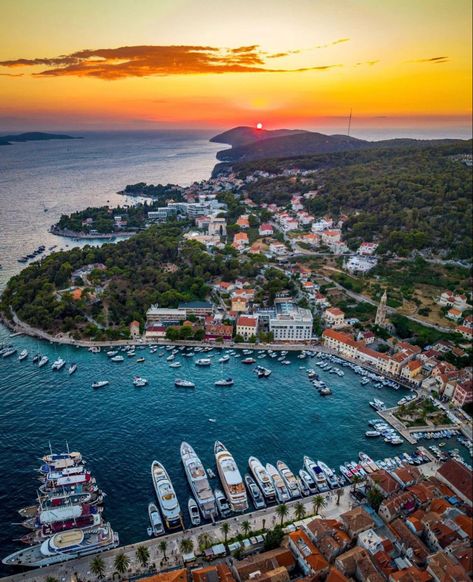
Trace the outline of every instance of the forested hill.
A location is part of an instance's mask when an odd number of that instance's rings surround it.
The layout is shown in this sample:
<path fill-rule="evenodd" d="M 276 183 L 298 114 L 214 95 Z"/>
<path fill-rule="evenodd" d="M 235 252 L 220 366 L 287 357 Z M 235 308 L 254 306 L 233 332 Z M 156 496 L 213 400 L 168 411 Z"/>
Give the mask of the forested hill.
<path fill-rule="evenodd" d="M 450 258 L 470 259 L 472 255 L 472 169 L 464 163 L 463 155 L 471 155 L 471 141 L 445 146 L 420 148 L 402 147 L 392 149 L 359 151 L 279 160 L 266 160 L 232 166 L 241 177 L 257 169 L 276 172 L 293 167 L 316 170 L 315 179 L 319 194 L 305 203 L 308 210 L 317 216 L 328 214 L 335 216 L 345 214 L 349 217 L 344 226 L 347 240 L 354 249 L 360 241 L 380 241 L 380 252 L 391 251 L 404 256 L 415 250 L 432 250 L 434 254 Z M 269 179 L 256 182 L 251 188 L 250 196 L 257 202 L 277 202 L 274 185 Z M 303 192 L 314 188 L 314 184 L 306 185 L 302 179 L 291 188 Z"/>

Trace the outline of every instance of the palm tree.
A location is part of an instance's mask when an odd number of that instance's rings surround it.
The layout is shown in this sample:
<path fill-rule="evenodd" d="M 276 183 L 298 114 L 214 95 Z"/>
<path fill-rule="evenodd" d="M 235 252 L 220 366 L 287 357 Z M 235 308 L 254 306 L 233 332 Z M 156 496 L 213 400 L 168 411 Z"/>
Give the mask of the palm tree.
<path fill-rule="evenodd" d="M 251 525 L 249 521 L 248 520 L 244 520 L 241 524 L 242 529 L 245 536 L 249 536 L 248 535 L 251 530 Z"/>
<path fill-rule="evenodd" d="M 344 494 L 344 489 L 341 487 L 337 489 L 337 500 L 336 504 L 339 505 L 340 503 L 340 499 Z"/>
<path fill-rule="evenodd" d="M 114 563 L 114 567 L 117 573 L 123 576 L 127 571 L 130 564 L 130 560 L 128 556 L 123 552 L 120 552 L 115 558 Z"/>
<path fill-rule="evenodd" d="M 362 482 L 362 478 L 358 475 L 354 475 L 352 478 L 352 491 L 355 492 L 358 484 Z"/>
<path fill-rule="evenodd" d="M 295 504 L 295 514 L 296 520 L 300 520 L 304 518 L 306 514 L 305 505 L 300 501 Z"/>
<path fill-rule="evenodd" d="M 150 558 L 150 554 L 148 548 L 142 545 L 141 545 L 137 547 L 135 554 L 142 567 L 146 567 L 148 564 Z"/>
<path fill-rule="evenodd" d="M 191 538 L 183 538 L 180 543 L 180 548 L 182 553 L 185 554 L 190 554 L 193 550 L 194 544 Z"/>
<path fill-rule="evenodd" d="M 210 547 L 213 543 L 213 539 L 211 535 L 206 532 L 204 532 L 199 535 L 198 539 L 199 547 L 200 550 L 203 551 Z"/>
<path fill-rule="evenodd" d="M 165 560 L 167 560 L 166 552 L 167 548 L 167 542 L 164 540 L 162 540 L 159 544 L 159 548 L 163 554 Z"/>
<path fill-rule="evenodd" d="M 276 514 L 280 517 L 281 521 L 280 523 L 281 527 L 282 527 L 284 520 L 284 519 L 288 514 L 288 508 L 286 504 L 282 503 L 276 507 Z"/>
<path fill-rule="evenodd" d="M 321 495 L 315 495 L 312 501 L 315 514 L 318 515 L 319 510 L 327 505 L 327 502 L 325 498 Z"/>
<path fill-rule="evenodd" d="M 104 578 L 105 574 L 105 564 L 103 558 L 99 556 L 96 556 L 92 561 L 90 567 L 91 572 L 97 576 L 100 579 Z"/>
<path fill-rule="evenodd" d="M 58 579 L 52 576 L 48 576 L 46 579 L 46 582 L 58 582 Z"/>
<path fill-rule="evenodd" d="M 265 528 L 266 520 L 264 517 L 262 520 L 262 528 L 263 532 L 266 531 L 266 526 Z"/>
<path fill-rule="evenodd" d="M 229 531 L 230 531 L 230 527 L 228 523 L 226 522 L 224 522 L 221 527 L 221 530 L 224 535 L 224 540 L 225 544 L 227 544 L 227 540 Z"/>

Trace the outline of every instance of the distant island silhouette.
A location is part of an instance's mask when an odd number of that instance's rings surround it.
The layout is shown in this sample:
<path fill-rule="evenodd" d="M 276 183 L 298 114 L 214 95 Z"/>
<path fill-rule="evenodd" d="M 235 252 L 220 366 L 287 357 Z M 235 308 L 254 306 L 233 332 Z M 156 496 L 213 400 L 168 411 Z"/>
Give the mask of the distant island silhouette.
<path fill-rule="evenodd" d="M 25 133 L 0 136 L 0 145 L 12 145 L 12 142 L 43 141 L 50 140 L 65 140 L 84 139 L 81 137 L 76 137 L 68 135 L 62 134 L 53 134 L 41 132 L 27 132 Z"/>

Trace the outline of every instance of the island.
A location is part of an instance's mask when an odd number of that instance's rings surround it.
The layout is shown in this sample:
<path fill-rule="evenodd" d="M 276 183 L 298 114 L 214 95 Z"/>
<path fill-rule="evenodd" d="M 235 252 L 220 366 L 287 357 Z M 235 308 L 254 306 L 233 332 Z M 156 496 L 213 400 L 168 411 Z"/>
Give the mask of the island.
<path fill-rule="evenodd" d="M 73 136 L 61 134 L 54 134 L 39 132 L 26 132 L 28 133 L 15 134 L 0 136 L 0 145 L 12 145 L 12 143 L 18 143 L 30 141 L 37 141 L 60 140 L 69 140 L 84 139 L 79 136 Z"/>

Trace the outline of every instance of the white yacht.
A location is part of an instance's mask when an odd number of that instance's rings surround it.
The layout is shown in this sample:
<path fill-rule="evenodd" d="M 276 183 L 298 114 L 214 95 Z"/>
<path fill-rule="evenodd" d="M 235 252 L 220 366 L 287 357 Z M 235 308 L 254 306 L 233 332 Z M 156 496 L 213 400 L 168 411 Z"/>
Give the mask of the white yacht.
<path fill-rule="evenodd" d="M 339 485 L 339 481 L 337 476 L 333 470 L 327 466 L 324 462 L 317 460 L 317 465 L 320 467 L 324 474 L 327 480 L 329 487 L 333 489 L 337 488 Z"/>
<path fill-rule="evenodd" d="M 298 482 L 295 476 L 288 466 L 283 461 L 279 460 L 276 464 L 277 469 L 281 475 L 292 498 L 300 497 L 301 493 Z"/>
<path fill-rule="evenodd" d="M 175 379 L 174 383 L 176 387 L 187 388 L 195 388 L 195 383 L 192 382 L 192 381 L 184 379 Z"/>
<path fill-rule="evenodd" d="M 56 370 L 58 371 L 62 369 L 62 368 L 65 364 L 65 360 L 59 357 L 60 358 L 56 359 L 52 365 L 52 370 Z"/>
<path fill-rule="evenodd" d="M 310 474 L 305 469 L 301 469 L 300 471 L 299 469 L 299 475 L 302 483 L 306 486 L 309 491 L 309 494 L 314 494 L 317 490 L 317 488 L 314 480 Z"/>
<path fill-rule="evenodd" d="M 69 375 L 71 375 L 76 372 L 78 366 L 77 363 L 71 363 L 68 370 Z"/>
<path fill-rule="evenodd" d="M 49 359 L 46 355 L 45 355 L 41 357 L 38 363 L 38 367 L 40 368 L 44 366 L 48 363 Z"/>
<path fill-rule="evenodd" d="M 181 442 L 180 451 L 181 458 L 189 485 L 192 491 L 198 506 L 204 518 L 209 519 L 216 517 L 217 512 L 215 498 L 214 494 L 210 486 L 205 469 L 202 463 L 191 445 L 186 442 Z"/>
<path fill-rule="evenodd" d="M 109 381 L 105 380 L 101 381 L 98 381 L 92 384 L 92 388 L 95 389 L 101 388 L 106 386 L 109 385 Z"/>
<path fill-rule="evenodd" d="M 182 525 L 182 519 L 180 506 L 172 484 L 167 472 L 162 464 L 154 460 L 151 466 L 151 473 L 156 494 L 158 501 L 165 523 L 168 528 L 175 528 Z"/>
<path fill-rule="evenodd" d="M 136 387 L 143 387 L 147 385 L 148 384 L 148 380 L 145 378 L 139 376 L 135 376 L 133 379 L 133 385 Z"/>
<path fill-rule="evenodd" d="M 190 497 L 188 501 L 188 510 L 190 519 L 193 526 L 197 526 L 201 524 L 201 519 L 199 509 L 197 504 L 195 500 L 191 497 Z"/>
<path fill-rule="evenodd" d="M 234 384 L 234 380 L 233 379 L 229 377 L 230 378 L 226 378 L 215 381 L 214 384 L 216 386 L 231 386 Z"/>
<path fill-rule="evenodd" d="M 234 459 L 230 453 L 221 442 L 216 441 L 214 447 L 217 469 L 223 487 L 229 502 L 230 508 L 236 512 L 245 512 L 248 508 L 248 499 L 241 475 Z"/>
<path fill-rule="evenodd" d="M 225 363 L 229 361 L 230 360 L 230 356 L 227 354 L 219 358 L 218 362 L 221 363 Z"/>
<path fill-rule="evenodd" d="M 196 359 L 195 364 L 198 366 L 210 366 L 212 362 L 211 359 L 207 358 L 201 358 L 197 360 Z"/>
<path fill-rule="evenodd" d="M 157 507 L 154 503 L 149 503 L 148 508 L 148 513 L 150 522 L 151 530 L 151 535 L 158 536 L 164 534 L 165 531 L 161 517 Z"/>
<path fill-rule="evenodd" d="M 307 456 L 304 456 L 304 466 L 307 471 L 313 478 L 316 484 L 317 488 L 320 492 L 328 491 L 329 487 L 325 475 L 320 467 L 311 459 Z"/>
<path fill-rule="evenodd" d="M 28 356 L 28 351 L 27 349 L 23 349 L 20 353 L 18 357 L 18 360 L 21 361 L 25 360 Z"/>
<path fill-rule="evenodd" d="M 273 486 L 275 490 L 277 499 L 280 503 L 284 503 L 288 502 L 292 498 L 287 488 L 283 479 L 275 467 L 272 464 L 268 463 L 266 465 L 266 470 L 272 480 Z"/>
<path fill-rule="evenodd" d="M 111 356 L 111 361 L 116 362 L 122 362 L 124 361 L 124 357 L 121 355 L 116 355 L 112 357 Z"/>
<path fill-rule="evenodd" d="M 229 517 L 231 514 L 231 510 L 227 500 L 224 493 L 219 489 L 215 489 L 215 497 L 218 510 L 219 514 L 223 518 Z"/>
<path fill-rule="evenodd" d="M 261 490 L 265 499 L 270 502 L 275 500 L 275 491 L 270 477 L 264 466 L 262 464 L 256 457 L 253 456 L 249 458 L 248 463 L 250 469 L 255 479 L 257 484 Z"/>

